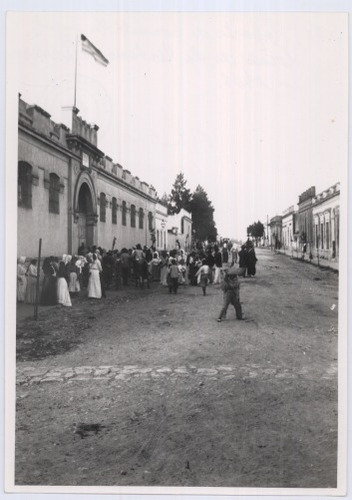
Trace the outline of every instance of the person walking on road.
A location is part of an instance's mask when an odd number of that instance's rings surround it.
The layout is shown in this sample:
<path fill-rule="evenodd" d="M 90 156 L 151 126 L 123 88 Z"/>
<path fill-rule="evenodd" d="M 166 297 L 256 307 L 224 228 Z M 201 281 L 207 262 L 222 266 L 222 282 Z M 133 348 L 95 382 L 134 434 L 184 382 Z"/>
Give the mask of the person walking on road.
<path fill-rule="evenodd" d="M 200 285 L 202 288 L 203 294 L 205 297 L 206 293 L 206 288 L 208 283 L 209 275 L 209 267 L 205 258 L 204 260 L 203 258 L 202 265 L 199 269 L 196 274 L 196 277 L 200 276 Z"/>
<path fill-rule="evenodd" d="M 244 319 L 243 317 L 241 305 L 240 301 L 239 288 L 238 274 L 233 266 L 228 270 L 226 270 L 223 282 L 223 306 L 221 310 L 217 321 L 221 322 L 224 318 L 225 320 L 228 307 L 231 303 L 233 305 L 236 311 L 236 316 L 238 320 Z"/>

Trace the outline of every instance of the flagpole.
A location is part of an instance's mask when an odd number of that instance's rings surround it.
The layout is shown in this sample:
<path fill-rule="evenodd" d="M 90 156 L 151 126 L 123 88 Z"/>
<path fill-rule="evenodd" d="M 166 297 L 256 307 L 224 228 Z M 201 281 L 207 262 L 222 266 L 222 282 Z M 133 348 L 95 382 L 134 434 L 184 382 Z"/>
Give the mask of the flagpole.
<path fill-rule="evenodd" d="M 78 35 L 76 35 L 76 45 L 75 64 L 75 69 L 74 88 L 74 108 L 76 108 L 77 94 L 77 68 L 78 50 Z"/>

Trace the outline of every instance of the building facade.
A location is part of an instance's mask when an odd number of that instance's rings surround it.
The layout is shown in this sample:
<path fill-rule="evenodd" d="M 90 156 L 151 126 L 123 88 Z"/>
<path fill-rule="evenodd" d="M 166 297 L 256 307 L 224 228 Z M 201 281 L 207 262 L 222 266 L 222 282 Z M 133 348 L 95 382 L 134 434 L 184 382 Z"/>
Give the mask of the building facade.
<path fill-rule="evenodd" d="M 191 214 L 182 208 L 179 213 L 168 216 L 168 239 L 171 248 L 175 248 L 179 247 L 185 249 L 187 253 L 192 247 L 192 223 Z"/>
<path fill-rule="evenodd" d="M 282 216 L 278 215 L 270 219 L 270 246 L 275 249 L 280 249 L 282 246 Z"/>
<path fill-rule="evenodd" d="M 42 255 L 76 254 L 81 243 L 88 247 L 95 245 L 108 249 L 114 248 L 131 247 L 138 243 L 149 246 L 156 243 L 160 249 L 168 247 L 168 233 L 167 210 L 157 202 L 157 194 L 154 188 L 131 173 L 102 152 L 98 147 L 98 127 L 87 123 L 79 116 L 77 107 L 72 109 L 72 128 L 68 129 L 65 125 L 53 122 L 49 113 L 35 105 L 28 105 L 19 96 L 18 148 L 18 256 L 35 257 L 38 252 L 38 240 L 42 238 Z"/>
<path fill-rule="evenodd" d="M 313 256 L 331 260 L 338 260 L 339 250 L 340 211 L 340 182 L 336 184 L 314 197 L 312 203 L 313 228 L 314 228 L 312 251 Z"/>
<path fill-rule="evenodd" d="M 297 242 L 301 249 L 305 246 L 306 250 L 310 253 L 312 249 L 313 241 L 313 200 L 315 196 L 315 188 L 313 185 L 299 196 L 297 216 L 297 231 L 298 235 Z"/>
<path fill-rule="evenodd" d="M 160 203 L 156 203 L 155 220 L 155 247 L 159 250 L 164 250 L 168 249 L 168 232 L 167 228 L 168 220 L 168 210 L 166 206 Z"/>

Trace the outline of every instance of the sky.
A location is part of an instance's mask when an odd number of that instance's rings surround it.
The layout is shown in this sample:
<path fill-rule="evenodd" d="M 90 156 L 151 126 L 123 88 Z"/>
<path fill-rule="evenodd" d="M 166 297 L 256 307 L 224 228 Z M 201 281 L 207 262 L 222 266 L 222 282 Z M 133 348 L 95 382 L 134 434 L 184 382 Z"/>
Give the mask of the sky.
<path fill-rule="evenodd" d="M 69 124 L 62 107 L 73 106 L 76 42 L 82 32 L 110 61 L 107 67 L 100 65 L 77 44 L 77 105 L 84 120 L 99 125 L 98 147 L 115 161 L 156 188 L 158 194 L 169 193 L 177 174 L 182 171 L 192 192 L 199 184 L 204 187 L 215 209 L 214 217 L 220 236 L 245 239 L 247 226 L 258 219 L 263 222 L 297 203 L 299 194 L 314 185 L 319 193 L 344 178 L 347 170 L 348 120 L 348 48 L 347 15 L 342 13 L 240 13 L 164 12 L 94 13 L 12 12 L 7 14 L 7 75 L 8 91 L 21 94 L 26 102 L 39 105 L 51 114 L 52 120 Z"/>

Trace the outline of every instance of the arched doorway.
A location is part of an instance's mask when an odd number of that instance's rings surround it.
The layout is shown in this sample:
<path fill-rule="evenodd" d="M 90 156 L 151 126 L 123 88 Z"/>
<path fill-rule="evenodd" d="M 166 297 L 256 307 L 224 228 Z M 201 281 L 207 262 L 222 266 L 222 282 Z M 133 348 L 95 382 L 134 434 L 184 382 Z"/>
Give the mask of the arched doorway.
<path fill-rule="evenodd" d="M 89 186 L 84 182 L 81 186 L 79 190 L 78 197 L 78 232 L 79 246 L 82 244 L 89 247 L 94 244 L 94 231 L 95 219 L 93 206 L 93 202 L 91 192 Z"/>

